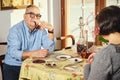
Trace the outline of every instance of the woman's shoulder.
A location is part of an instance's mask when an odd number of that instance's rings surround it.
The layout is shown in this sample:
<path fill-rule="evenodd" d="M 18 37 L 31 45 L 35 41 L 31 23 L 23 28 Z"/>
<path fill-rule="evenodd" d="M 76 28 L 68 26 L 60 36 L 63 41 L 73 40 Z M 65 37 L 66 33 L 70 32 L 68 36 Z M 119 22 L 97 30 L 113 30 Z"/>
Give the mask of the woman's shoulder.
<path fill-rule="evenodd" d="M 99 51 L 99 53 L 107 53 L 110 52 L 108 53 L 115 51 L 115 46 L 111 44 L 108 44 L 108 45 Z"/>
<path fill-rule="evenodd" d="M 101 52 L 106 53 L 114 53 L 119 52 L 120 54 L 120 44 L 115 45 L 113 44 L 109 44 L 109 45 L 102 49 Z"/>
<path fill-rule="evenodd" d="M 96 55 L 98 57 L 103 57 L 101 58 L 106 57 L 107 58 L 112 56 L 116 54 L 116 45 L 110 44 L 109 45 L 100 50 Z M 120 51 L 120 47 L 118 50 Z"/>

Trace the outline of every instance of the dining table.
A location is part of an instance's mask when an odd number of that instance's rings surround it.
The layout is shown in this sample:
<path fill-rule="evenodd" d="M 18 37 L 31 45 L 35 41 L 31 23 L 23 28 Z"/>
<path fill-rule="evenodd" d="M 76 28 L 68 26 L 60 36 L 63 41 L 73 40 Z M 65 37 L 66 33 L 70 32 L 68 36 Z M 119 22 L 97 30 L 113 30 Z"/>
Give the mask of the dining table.
<path fill-rule="evenodd" d="M 22 62 L 20 73 L 19 80 L 83 80 L 83 75 L 84 77 L 83 70 L 83 66 L 86 61 L 87 60 L 82 58 L 71 49 L 65 49 L 63 50 L 51 52 L 49 53 L 51 54 L 46 57 L 47 58 L 43 58 L 35 57 L 29 58 L 23 61 L 23 64 Z"/>

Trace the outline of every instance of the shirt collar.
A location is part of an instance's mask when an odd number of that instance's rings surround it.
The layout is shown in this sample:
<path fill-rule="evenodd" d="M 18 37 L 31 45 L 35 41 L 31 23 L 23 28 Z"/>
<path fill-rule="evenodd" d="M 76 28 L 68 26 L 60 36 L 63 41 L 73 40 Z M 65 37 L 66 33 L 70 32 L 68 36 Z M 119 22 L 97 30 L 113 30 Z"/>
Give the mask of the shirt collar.
<path fill-rule="evenodd" d="M 33 29 L 35 30 L 33 31 L 30 30 L 25 22 L 26 21 L 23 22 L 25 30 L 30 33 L 33 33 L 37 31 L 37 29 Z"/>

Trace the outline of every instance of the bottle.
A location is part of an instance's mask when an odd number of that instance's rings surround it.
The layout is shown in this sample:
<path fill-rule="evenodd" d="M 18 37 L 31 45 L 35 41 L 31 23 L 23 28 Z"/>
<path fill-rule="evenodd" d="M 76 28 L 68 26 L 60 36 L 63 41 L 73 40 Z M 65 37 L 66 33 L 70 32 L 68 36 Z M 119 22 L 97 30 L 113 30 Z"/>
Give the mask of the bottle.
<path fill-rule="evenodd" d="M 87 49 L 87 38 L 86 34 L 87 36 L 87 32 L 88 31 L 84 30 L 84 25 L 82 19 L 82 17 L 80 17 L 80 26 L 79 24 L 80 28 L 80 34 L 77 44 L 77 53 L 82 56 L 83 55 L 85 58 L 85 53 Z M 84 54 L 82 54 L 82 53 L 83 53 Z"/>
<path fill-rule="evenodd" d="M 85 52 L 86 48 L 86 42 L 85 38 L 83 34 L 84 30 L 81 28 L 80 32 L 80 36 L 77 43 L 77 52 L 80 56 L 82 52 Z"/>

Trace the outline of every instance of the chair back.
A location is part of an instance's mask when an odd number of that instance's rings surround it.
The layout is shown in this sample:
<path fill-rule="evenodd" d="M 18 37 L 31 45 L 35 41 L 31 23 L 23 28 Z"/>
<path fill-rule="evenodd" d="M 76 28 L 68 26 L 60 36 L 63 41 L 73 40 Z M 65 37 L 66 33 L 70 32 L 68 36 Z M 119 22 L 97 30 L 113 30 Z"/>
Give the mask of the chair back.
<path fill-rule="evenodd" d="M 57 41 L 61 41 L 66 40 L 69 38 L 70 38 L 72 43 L 71 42 L 71 46 L 63 47 L 65 48 L 55 49 L 55 51 L 56 51 L 64 49 L 68 49 L 72 48 L 73 45 L 75 45 L 75 39 L 73 35 L 66 35 L 64 36 L 56 37 Z M 62 45 L 62 44 L 61 43 L 61 45 Z"/>
<path fill-rule="evenodd" d="M 3 64 L 4 64 L 4 58 L 5 58 L 5 54 L 2 53 L 2 52 L 0 52 L 0 68 L 1 68 L 1 78 L 2 78 L 2 80 L 5 80 L 3 79 Z M 7 42 L 0 42 L 0 45 L 1 47 L 7 46 Z M 0 50 L 0 51 L 2 51 Z M 1 80 L 1 79 L 0 80 Z"/>

